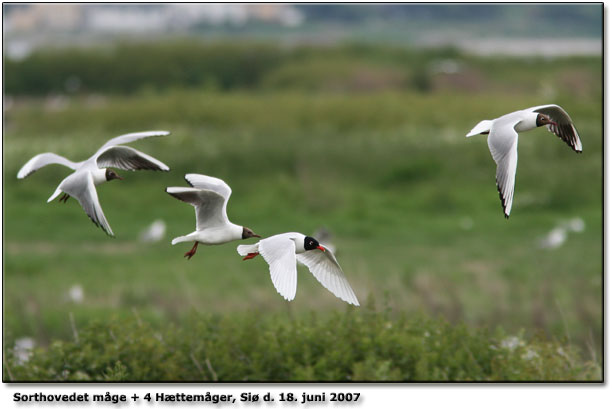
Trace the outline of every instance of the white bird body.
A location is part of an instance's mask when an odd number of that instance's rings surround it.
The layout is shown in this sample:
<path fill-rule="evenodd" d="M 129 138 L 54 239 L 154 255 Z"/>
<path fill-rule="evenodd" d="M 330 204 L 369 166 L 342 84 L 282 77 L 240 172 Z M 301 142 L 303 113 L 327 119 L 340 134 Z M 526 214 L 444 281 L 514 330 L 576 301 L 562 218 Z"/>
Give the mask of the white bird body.
<path fill-rule="evenodd" d="M 99 185 L 105 182 L 107 182 L 106 175 L 106 168 L 95 168 L 91 170 L 90 170 L 93 180 L 95 186 Z"/>
<path fill-rule="evenodd" d="M 216 245 L 251 237 L 260 237 L 247 228 L 230 222 L 227 216 L 227 203 L 232 192 L 230 187 L 221 179 L 199 174 L 186 174 L 185 179 L 192 187 L 166 187 L 166 192 L 174 197 L 195 207 L 196 221 L 196 230 L 188 235 L 177 237 L 172 240 L 172 245 L 183 242 L 195 242 L 192 250 L 186 253 L 185 257 L 191 258 L 195 253 L 199 243 L 207 245 Z"/>
<path fill-rule="evenodd" d="M 497 165 L 496 177 L 497 185 L 505 217 L 509 217 L 513 201 L 518 154 L 518 133 L 528 131 L 546 124 L 549 131 L 555 134 L 564 141 L 578 153 L 582 153 L 582 145 L 578 134 L 568 114 L 558 105 L 551 104 L 538 106 L 510 113 L 493 120 L 484 120 L 478 123 L 465 137 L 481 134 L 488 134 L 487 142 L 493 158 Z"/>
<path fill-rule="evenodd" d="M 95 186 L 113 179 L 121 179 L 115 172 L 110 170 L 111 167 L 131 171 L 144 169 L 153 170 L 169 171 L 169 167 L 160 161 L 133 148 L 120 145 L 148 137 L 169 135 L 168 131 L 148 131 L 122 135 L 109 140 L 88 159 L 81 162 L 73 162 L 59 155 L 50 152 L 38 154 L 29 160 L 18 172 L 17 178 L 22 179 L 28 176 L 44 166 L 52 164 L 60 164 L 70 168 L 75 171 L 62 180 L 47 202 L 52 202 L 61 192 L 65 194 L 60 200 L 67 200 L 70 195 L 77 199 L 91 220 L 109 235 L 114 236 L 113 232 L 105 217 L 99 202 Z"/>
<path fill-rule="evenodd" d="M 243 239 L 242 238 L 243 227 L 232 223 L 229 223 L 223 226 L 208 228 L 204 230 L 197 230 L 187 235 L 174 238 L 172 242 L 173 245 L 178 243 L 196 241 L 202 244 L 209 245 L 217 245 L 226 243 L 231 241 Z"/>
<path fill-rule="evenodd" d="M 468 137 L 482 133 L 488 133 L 494 125 L 501 126 L 511 126 L 518 132 L 522 132 L 534 129 L 537 127 L 536 122 L 538 114 L 533 112 L 529 110 L 523 110 L 510 113 L 493 120 L 483 120 L 465 136 Z"/>
<path fill-rule="evenodd" d="M 244 260 L 252 258 L 260 254 L 269 265 L 271 278 L 274 286 L 279 294 L 289 301 L 294 300 L 297 289 L 297 262 L 306 266 L 309 270 L 322 285 L 339 298 L 350 304 L 359 306 L 359 302 L 345 276 L 332 251 L 319 244 L 316 239 L 296 232 L 280 234 L 263 239 L 253 245 L 238 245 L 237 250 L 241 256 L 245 256 Z"/>

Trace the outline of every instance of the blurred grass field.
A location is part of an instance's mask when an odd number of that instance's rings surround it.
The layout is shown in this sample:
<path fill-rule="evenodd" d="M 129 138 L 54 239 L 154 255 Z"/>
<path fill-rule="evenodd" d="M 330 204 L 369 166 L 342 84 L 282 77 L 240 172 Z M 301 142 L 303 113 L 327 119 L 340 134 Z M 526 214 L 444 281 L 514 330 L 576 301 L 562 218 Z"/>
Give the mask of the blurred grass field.
<path fill-rule="evenodd" d="M 71 314 L 78 329 L 96 321 L 136 316 L 154 327 L 190 325 L 190 314 L 218 314 L 225 317 L 275 316 L 279 322 L 315 312 L 324 316 L 350 308 L 318 284 L 306 269 L 300 269 L 296 299 L 289 304 L 276 293 L 263 259 L 242 262 L 235 249 L 238 243 L 201 248 L 190 262 L 182 256 L 192 245 L 169 245 L 172 238 L 195 230 L 193 208 L 165 194 L 166 186 L 185 186 L 184 173 L 203 173 L 224 179 L 234 190 L 228 206 L 229 218 L 265 237 L 290 230 L 309 234 L 323 226 L 333 233 L 339 261 L 360 301 L 385 299 L 392 316 L 422 314 L 473 327 L 534 334 L 577 346 L 585 360 L 602 361 L 603 197 L 601 59 L 587 58 L 555 61 L 553 73 L 541 67 L 554 65 L 548 60 L 516 60 L 511 74 L 502 60 L 465 58 L 452 54 L 471 72 L 479 72 L 478 83 L 468 89 L 453 75 L 427 74 L 426 89 L 419 88 L 419 76 L 406 71 L 408 86 L 371 87 L 344 81 L 349 74 L 327 77 L 328 68 L 312 71 L 325 78 L 308 83 L 292 61 L 275 70 L 281 73 L 261 80 L 261 86 L 226 90 L 208 86 L 154 90 L 146 87 L 128 95 L 92 93 L 13 97 L 5 104 L 3 149 L 4 269 L 4 344 L 11 347 L 17 338 L 32 337 L 41 346 L 72 338 Z M 76 201 L 45 203 L 68 170 L 59 166 L 48 166 L 24 180 L 16 180 L 17 170 L 36 153 L 50 151 L 81 161 L 112 137 L 126 132 L 166 129 L 173 135 L 129 144 L 169 164 L 171 173 L 119 172 L 126 178 L 97 188 L 104 212 L 117 237 L 111 240 L 89 220 Z M 578 155 L 544 128 L 521 134 L 515 200 L 510 220 L 504 219 L 495 185 L 495 167 L 484 137 L 463 137 L 478 121 L 530 106 L 556 102 L 571 115 L 583 141 L 584 154 Z M 559 249 L 541 249 L 538 241 L 562 221 L 580 217 L 586 230 L 571 234 Z M 139 242 L 139 233 L 157 218 L 167 222 L 166 238 L 158 243 Z M 353 60 L 349 52 L 352 69 L 379 63 L 371 55 Z M 84 289 L 84 302 L 71 302 L 67 292 L 75 284 Z M 311 52 L 310 67 L 322 64 L 328 51 Z"/>

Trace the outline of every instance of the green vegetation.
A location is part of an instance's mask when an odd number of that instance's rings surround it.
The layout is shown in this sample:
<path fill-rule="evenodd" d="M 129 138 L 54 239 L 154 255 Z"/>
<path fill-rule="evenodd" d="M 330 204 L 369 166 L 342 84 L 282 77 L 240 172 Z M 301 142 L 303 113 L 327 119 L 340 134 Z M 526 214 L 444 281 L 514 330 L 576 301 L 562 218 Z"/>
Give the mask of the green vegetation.
<path fill-rule="evenodd" d="M 566 345 L 537 338 L 527 340 L 522 336 L 506 336 L 503 331 L 470 330 L 463 325 L 452 326 L 440 319 L 436 320 L 420 317 L 392 319 L 387 312 L 377 312 L 370 304 L 360 312 L 352 310 L 343 314 L 335 313 L 325 321 L 314 315 L 300 319 L 292 319 L 285 315 L 263 318 L 251 316 L 239 319 L 217 316 L 191 316 L 182 327 L 171 325 L 161 332 L 142 322 L 139 318 L 113 319 L 93 323 L 81 330 L 75 329 L 75 339 L 70 341 L 56 341 L 46 350 L 35 351 L 26 363 L 21 362 L 11 353 L 7 354 L 9 364 L 5 365 L 5 379 L 33 380 L 46 379 L 56 381 L 257 381 L 265 379 L 271 381 L 492 381 L 561 380 L 598 380 L 602 369 L 594 363 L 581 363 L 576 350 Z"/>
<path fill-rule="evenodd" d="M 363 44 L 350 44 L 326 47 L 300 46 L 289 48 L 262 43 L 245 43 L 229 42 L 211 43 L 194 40 L 177 39 L 161 43 L 136 43 L 125 41 L 119 45 L 93 48 L 43 48 L 22 60 L 4 59 L 5 77 L 5 93 L 23 95 L 47 95 L 51 93 L 85 94 L 90 93 L 114 94 L 147 93 L 177 88 L 196 87 L 211 90 L 248 90 L 291 89 L 303 91 L 368 92 L 391 90 L 410 90 L 425 91 L 447 88 L 460 91 L 489 90 L 493 87 L 503 87 L 518 91 L 530 91 L 558 84 L 560 89 L 569 88 L 569 93 L 601 93 L 600 83 L 583 78 L 602 69 L 597 58 L 567 58 L 556 60 L 542 58 L 518 59 L 504 58 L 486 59 L 463 56 L 453 49 L 435 49 L 420 51 L 397 47 L 385 47 Z M 444 74 L 444 68 L 450 60 L 453 67 L 453 74 Z"/>
<path fill-rule="evenodd" d="M 2 379 L 212 379 L 204 361 L 208 358 L 219 379 L 438 379 L 601 379 L 602 345 L 602 116 L 601 59 L 591 58 L 509 60 L 466 58 L 453 51 L 423 52 L 350 46 L 339 49 L 298 49 L 290 59 L 270 57 L 254 80 L 232 79 L 248 71 L 241 58 L 230 56 L 232 87 L 217 79 L 158 86 L 143 70 L 143 83 L 124 89 L 121 75 L 108 75 L 103 90 L 83 83 L 79 92 L 36 97 L 64 86 L 61 74 L 44 91 L 12 93 L 5 103 L 4 146 L 4 353 L 8 355 L 16 340 L 31 336 L 39 347 L 29 363 L 19 368 L 9 357 Z M 319 284 L 301 268 L 296 299 L 288 304 L 275 292 L 264 260 L 241 261 L 234 244 L 201 248 L 191 261 L 182 258 L 189 245 L 170 246 L 171 238 L 194 230 L 193 208 L 165 194 L 164 187 L 186 185 L 182 176 L 190 171 L 223 178 L 234 189 L 228 208 L 229 218 L 265 236 L 288 231 L 311 233 L 322 225 L 333 232 L 339 260 L 360 301 L 388 298 L 384 316 L 368 308 L 348 308 Z M 123 133 L 153 129 L 170 129 L 172 136 L 131 144 L 170 165 L 171 173 L 118 172 L 127 178 L 98 187 L 100 202 L 117 238 L 112 240 L 90 223 L 76 201 L 45 203 L 68 169 L 52 165 L 21 181 L 14 178 L 19 168 L 35 154 L 49 150 L 82 161 L 110 137 Z M 579 156 L 543 128 L 521 135 L 515 202 L 510 220 L 504 220 L 494 183 L 494 166 L 484 137 L 463 137 L 478 121 L 521 108 L 553 102 L 563 106 L 573 117 L 585 147 Z M 540 249 L 538 241 L 561 221 L 580 216 L 586 225 L 583 233 L 570 233 L 560 249 Z M 167 238 L 157 243 L 139 242 L 139 232 L 157 218 L 168 224 Z M 525 345 L 511 353 L 489 347 L 524 331 Z M 457 73 L 442 73 L 434 68 L 447 59 L 461 67 Z M 81 304 L 68 298 L 69 287 L 79 284 L 85 292 Z M 6 83 L 25 83 L 25 71 L 8 71 Z M 52 72 L 53 51 L 38 70 Z M 246 362 L 232 359 L 231 346 L 243 351 Z M 542 360 L 531 361 L 521 358 L 532 347 Z M 440 337 L 439 345 L 425 341 L 425 331 Z M 354 82 L 351 69 L 369 81 Z M 426 81 L 414 81 L 415 66 Z M 161 44 L 159 54 L 173 49 Z M 71 318 L 80 337 L 76 343 Z M 289 338 L 291 346 L 279 348 Z"/>

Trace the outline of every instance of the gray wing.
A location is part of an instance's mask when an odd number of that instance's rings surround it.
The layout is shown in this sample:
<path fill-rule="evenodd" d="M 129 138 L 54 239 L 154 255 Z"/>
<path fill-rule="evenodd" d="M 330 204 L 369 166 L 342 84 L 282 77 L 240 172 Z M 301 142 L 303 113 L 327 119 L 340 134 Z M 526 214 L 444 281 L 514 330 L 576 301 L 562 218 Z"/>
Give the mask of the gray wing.
<path fill-rule="evenodd" d="M 488 145 L 493 158 L 497 164 L 496 177 L 496 182 L 504 213 L 507 219 L 510 215 L 513 201 L 518 155 L 517 144 L 518 146 L 518 135 L 514 127 L 517 124 L 508 122 L 503 124 L 494 123 L 488 138 Z"/>
<path fill-rule="evenodd" d="M 336 296 L 350 304 L 359 306 L 359 302 L 334 255 L 327 247 L 325 252 L 318 250 L 312 250 L 297 254 L 297 261 L 305 265 L 315 277 L 322 285 Z"/>
<path fill-rule="evenodd" d="M 221 195 L 216 192 L 209 190 L 190 187 L 169 187 L 165 189 L 167 193 L 180 200 L 190 204 L 195 207 L 196 217 L 196 229 L 199 230 L 226 225 L 229 221 L 224 210 L 225 204 L 225 200 Z"/>
<path fill-rule="evenodd" d="M 103 229 L 109 236 L 115 236 L 107 221 L 100 205 L 92 174 L 87 171 L 82 171 L 73 174 L 68 177 L 59 185 L 59 189 L 73 197 L 79 202 L 86 213 L 95 224 Z"/>
<path fill-rule="evenodd" d="M 582 145 L 577 131 L 569 115 L 558 105 L 550 104 L 552 105 L 546 105 L 530 108 L 534 112 L 545 114 L 551 118 L 558 125 L 547 125 L 548 130 L 556 135 L 569 145 L 575 152 L 582 153 Z"/>
<path fill-rule="evenodd" d="M 297 277 L 296 250 L 295 243 L 286 234 L 281 234 L 264 239 L 259 241 L 258 251 L 269 265 L 271 278 L 274 286 L 278 293 L 284 298 L 289 301 L 294 300 L 297 289 Z"/>
<path fill-rule="evenodd" d="M 80 163 L 76 163 L 69 160 L 59 155 L 52 153 L 48 152 L 39 154 L 30 159 L 19 171 L 16 178 L 22 179 L 28 176 L 43 167 L 52 164 L 59 164 L 70 168 L 76 170 Z"/>
<path fill-rule="evenodd" d="M 101 168 L 112 167 L 125 170 L 154 170 L 169 171 L 169 167 L 162 162 L 146 154 L 128 146 L 112 146 L 97 152 L 96 162 L 98 167 Z"/>
<path fill-rule="evenodd" d="M 223 196 L 227 201 L 231 195 L 232 191 L 230 187 L 221 179 L 209 176 L 197 174 L 186 174 L 185 179 L 192 187 L 211 190 L 216 192 Z"/>
<path fill-rule="evenodd" d="M 221 179 L 209 176 L 198 174 L 186 174 L 185 179 L 189 185 L 193 187 L 198 188 L 210 190 L 216 192 L 224 197 L 225 201 L 223 207 L 223 213 L 227 220 L 227 204 L 232 193 L 231 188 Z"/>
<path fill-rule="evenodd" d="M 95 156 L 107 148 L 111 146 L 120 145 L 124 144 L 141 139 L 149 137 L 160 136 L 165 136 L 171 133 L 167 131 L 150 131 L 131 133 L 118 136 L 109 140 L 97 151 Z"/>

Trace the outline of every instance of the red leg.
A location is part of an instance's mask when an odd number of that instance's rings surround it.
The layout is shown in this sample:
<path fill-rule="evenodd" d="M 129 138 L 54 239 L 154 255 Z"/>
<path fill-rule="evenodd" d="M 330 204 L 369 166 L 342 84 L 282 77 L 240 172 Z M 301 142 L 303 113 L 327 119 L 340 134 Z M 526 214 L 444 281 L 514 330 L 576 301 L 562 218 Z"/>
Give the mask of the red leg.
<path fill-rule="evenodd" d="M 257 252 L 253 253 L 249 253 L 243 258 L 243 262 L 245 260 L 251 259 L 255 257 L 260 254 Z"/>
<path fill-rule="evenodd" d="M 197 247 L 199 243 L 199 242 L 196 241 L 194 245 L 190 251 L 184 254 L 184 257 L 187 257 L 189 260 L 196 252 Z"/>

